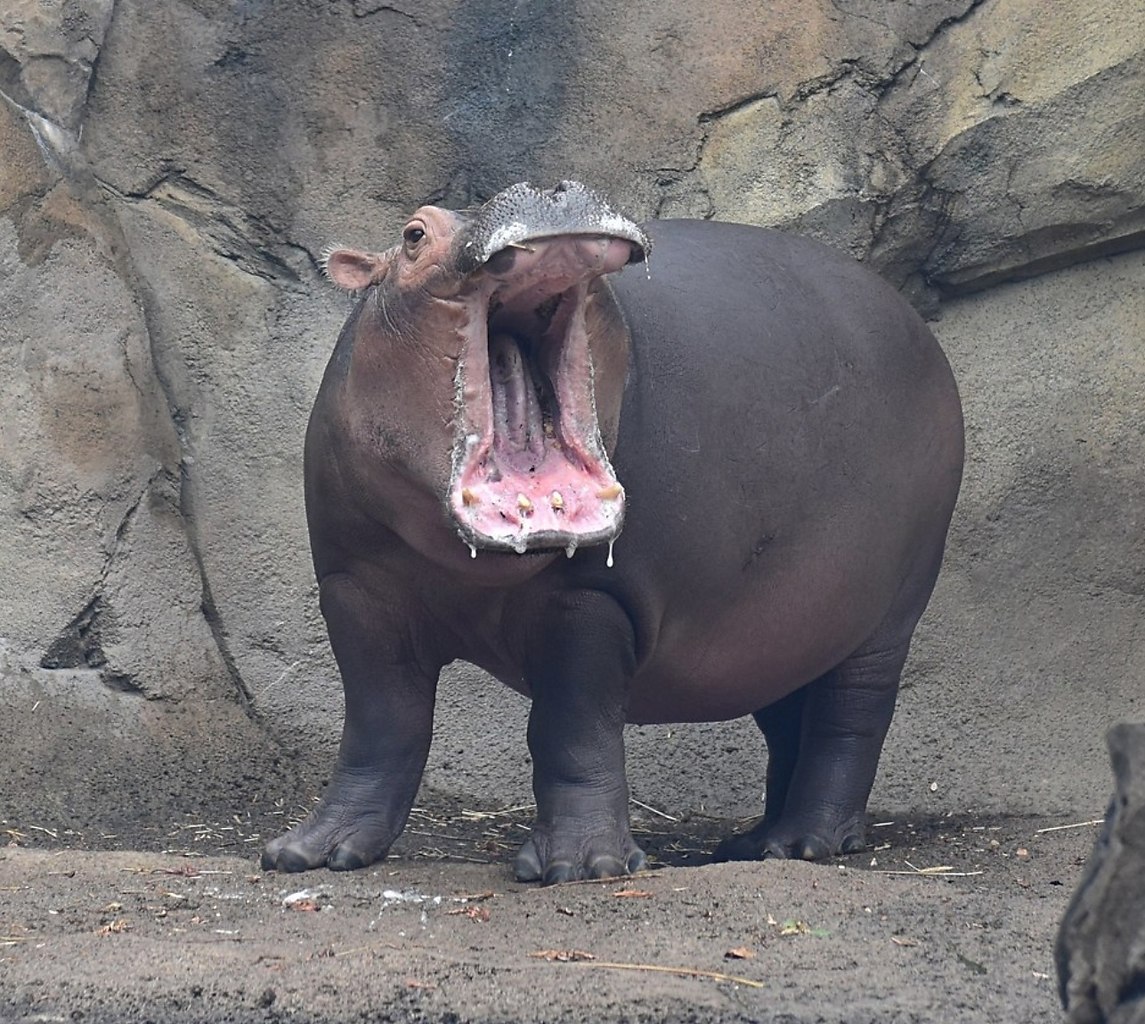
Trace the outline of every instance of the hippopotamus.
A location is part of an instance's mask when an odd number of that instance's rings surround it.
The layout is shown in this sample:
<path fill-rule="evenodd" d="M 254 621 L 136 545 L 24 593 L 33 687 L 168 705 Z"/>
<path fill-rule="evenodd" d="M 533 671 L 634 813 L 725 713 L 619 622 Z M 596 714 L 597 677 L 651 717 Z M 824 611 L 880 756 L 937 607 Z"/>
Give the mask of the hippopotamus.
<path fill-rule="evenodd" d="M 265 848 L 265 869 L 357 869 L 383 858 L 407 822 L 429 751 L 438 673 L 457 658 L 473 663 L 531 699 L 527 732 L 536 802 L 535 822 L 514 863 L 517 879 L 547 883 L 634 873 L 646 862 L 630 831 L 624 724 L 756 719 L 767 746 L 764 815 L 756 826 L 719 844 L 715 859 L 822 858 L 862 849 L 866 809 L 911 637 L 936 582 L 964 462 L 959 394 L 947 361 L 927 326 L 898 293 L 858 262 L 815 241 L 760 227 L 695 220 L 631 221 L 581 183 L 563 182 L 550 190 L 515 184 L 472 211 L 418 208 L 393 247 L 381 253 L 339 247 L 326 255 L 325 272 L 336 285 L 360 295 L 334 349 L 314 404 L 305 441 L 305 502 L 320 604 L 344 688 L 345 714 L 338 760 L 323 796 L 307 818 Z"/>

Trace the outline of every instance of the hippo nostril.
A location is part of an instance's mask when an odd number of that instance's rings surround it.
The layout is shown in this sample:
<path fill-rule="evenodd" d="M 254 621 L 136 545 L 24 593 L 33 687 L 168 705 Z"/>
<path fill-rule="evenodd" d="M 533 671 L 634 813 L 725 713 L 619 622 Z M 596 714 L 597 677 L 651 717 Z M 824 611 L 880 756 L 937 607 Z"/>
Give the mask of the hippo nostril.
<path fill-rule="evenodd" d="M 505 248 L 496 253 L 486 262 L 484 266 L 486 270 L 493 274 L 504 274 L 511 270 L 516 260 L 516 251 L 511 248 Z"/>

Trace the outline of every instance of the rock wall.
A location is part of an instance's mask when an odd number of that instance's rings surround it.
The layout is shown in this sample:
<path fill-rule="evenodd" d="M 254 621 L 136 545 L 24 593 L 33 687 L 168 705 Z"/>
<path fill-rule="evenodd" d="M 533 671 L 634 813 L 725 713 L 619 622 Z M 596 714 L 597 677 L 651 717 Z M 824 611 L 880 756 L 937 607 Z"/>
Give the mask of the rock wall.
<path fill-rule="evenodd" d="M 716 217 L 811 232 L 872 263 L 932 315 L 960 376 L 968 410 L 970 463 L 944 580 L 918 640 L 877 799 L 889 807 L 1065 809 L 1102 800 L 1104 725 L 1140 708 L 1143 476 L 1137 408 L 1144 389 L 1141 252 L 1145 236 L 1145 9 L 1137 2 L 1036 4 L 1028 0 L 818 0 L 761 4 L 479 0 L 398 5 L 364 0 L 275 4 L 262 0 L 74 0 L 56 5 L 10 0 L 0 12 L 0 615 L 3 656 L 0 765 L 16 782 L 9 817 L 145 817 L 165 802 L 293 792 L 292 770 L 316 785 L 336 743 L 341 699 L 311 580 L 301 502 L 301 440 L 309 405 L 348 301 L 321 284 L 316 255 L 331 241 L 382 247 L 419 203 L 472 204 L 512 181 L 576 177 L 604 189 L 631 215 Z M 528 791 L 522 703 L 463 667 L 445 682 L 429 782 L 454 793 L 516 800 Z M 743 724 L 632 733 L 634 785 L 640 798 L 682 809 L 750 810 L 757 798 L 759 745 L 752 729 Z M 1086 266 L 1019 285 L 994 286 L 1085 261 Z M 116 801 L 127 781 L 151 797 Z"/>

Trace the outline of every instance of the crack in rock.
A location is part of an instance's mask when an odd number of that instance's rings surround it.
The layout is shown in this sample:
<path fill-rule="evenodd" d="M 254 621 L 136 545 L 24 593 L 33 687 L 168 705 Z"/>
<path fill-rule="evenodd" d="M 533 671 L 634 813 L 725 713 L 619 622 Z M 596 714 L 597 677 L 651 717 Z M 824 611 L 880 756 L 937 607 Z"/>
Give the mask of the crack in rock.
<path fill-rule="evenodd" d="M 779 100 L 779 92 L 773 89 L 769 89 L 740 98 L 713 110 L 701 112 L 698 116 L 697 120 L 700 125 L 705 125 L 738 112 L 766 100 Z"/>
<path fill-rule="evenodd" d="M 393 4 L 384 2 L 374 2 L 374 0 L 352 0 L 353 13 L 356 18 L 367 18 L 376 14 L 395 14 L 408 20 L 418 27 L 423 27 L 422 23 L 417 16 L 410 12 Z"/>
<path fill-rule="evenodd" d="M 142 503 L 158 480 L 168 473 L 161 469 L 152 475 L 120 520 L 94 588 L 94 594 L 60 632 L 41 657 L 40 667 L 46 669 L 65 669 L 88 668 L 99 670 L 101 681 L 112 690 L 147 696 L 146 688 L 129 673 L 119 671 L 109 663 L 104 650 L 104 635 L 110 636 L 115 630 L 114 616 L 105 598 L 107 578 L 129 529 Z"/>
<path fill-rule="evenodd" d="M 281 232 L 264 219 L 228 202 L 216 192 L 179 171 L 170 171 L 139 192 L 122 192 L 106 180 L 96 179 L 105 192 L 119 201 L 132 203 L 153 202 L 168 215 L 178 220 L 202 239 L 206 249 L 231 262 L 239 271 L 272 283 L 286 291 L 306 292 L 310 282 L 303 286 L 303 274 L 318 276 L 320 261 L 305 247 L 282 236 Z M 305 255 L 299 266 L 292 265 L 285 256 L 275 252 L 274 248 Z"/>

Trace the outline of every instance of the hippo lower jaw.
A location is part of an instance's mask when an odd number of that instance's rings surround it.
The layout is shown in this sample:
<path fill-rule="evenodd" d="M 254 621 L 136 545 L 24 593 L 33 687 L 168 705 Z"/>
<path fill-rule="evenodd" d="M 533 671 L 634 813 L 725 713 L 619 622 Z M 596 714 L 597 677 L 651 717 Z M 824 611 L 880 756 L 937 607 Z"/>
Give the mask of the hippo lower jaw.
<path fill-rule="evenodd" d="M 527 241 L 495 254 L 487 267 L 497 286 L 487 293 L 484 316 L 472 315 L 455 382 L 458 413 L 448 505 L 460 535 L 475 557 L 477 550 L 516 552 L 564 550 L 570 555 L 578 547 L 611 541 L 621 530 L 625 498 L 603 445 L 596 413 L 592 356 L 585 314 L 593 280 L 629 261 L 629 242 L 609 236 L 570 236 Z"/>

